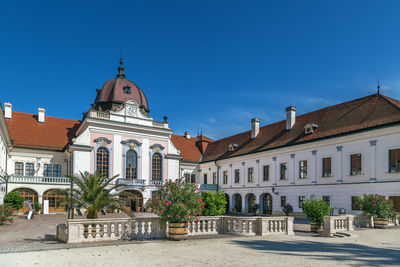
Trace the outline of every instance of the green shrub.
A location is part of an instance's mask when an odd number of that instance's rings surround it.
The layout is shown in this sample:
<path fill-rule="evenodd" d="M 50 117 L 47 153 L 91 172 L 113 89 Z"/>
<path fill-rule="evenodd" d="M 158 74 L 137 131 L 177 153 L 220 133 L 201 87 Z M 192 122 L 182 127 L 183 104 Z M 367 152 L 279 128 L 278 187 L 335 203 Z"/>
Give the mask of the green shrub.
<path fill-rule="evenodd" d="M 38 202 L 34 202 L 35 211 L 38 212 L 41 210 L 41 206 Z"/>
<path fill-rule="evenodd" d="M 225 193 L 221 192 L 213 192 L 215 191 L 206 192 L 202 191 L 201 196 L 205 205 L 204 206 L 203 215 L 208 216 L 219 216 L 225 214 L 227 201 L 226 203 Z"/>
<path fill-rule="evenodd" d="M 0 205 L 0 225 L 2 225 L 6 223 L 13 223 L 14 221 L 12 217 L 13 212 L 13 208 L 9 205 L 7 204 L 2 204 L 4 205 Z"/>
<path fill-rule="evenodd" d="M 17 192 L 9 192 L 4 198 L 4 203 L 9 205 L 13 208 L 17 210 L 21 209 L 23 206 L 25 200 L 24 197 L 20 196 Z"/>
<path fill-rule="evenodd" d="M 392 201 L 386 199 L 386 197 L 382 195 L 374 194 L 364 194 L 363 200 L 359 197 L 356 198 L 356 201 L 361 204 L 361 208 L 364 214 L 374 216 L 380 218 L 387 218 L 394 217 L 395 213 L 394 214 L 394 209 Z"/>
<path fill-rule="evenodd" d="M 312 222 L 323 223 L 323 220 L 324 216 L 329 216 L 332 209 L 324 200 L 315 200 L 311 201 L 307 199 L 303 204 L 302 207 L 303 212 L 306 214 L 308 219 Z"/>

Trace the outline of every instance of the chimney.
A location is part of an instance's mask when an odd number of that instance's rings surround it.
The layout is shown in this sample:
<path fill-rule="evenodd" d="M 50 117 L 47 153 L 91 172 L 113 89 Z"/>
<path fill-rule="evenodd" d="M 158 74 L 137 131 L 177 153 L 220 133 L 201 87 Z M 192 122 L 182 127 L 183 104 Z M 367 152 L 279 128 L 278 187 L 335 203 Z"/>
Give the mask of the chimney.
<path fill-rule="evenodd" d="M 11 121 L 12 117 L 12 104 L 8 102 L 5 102 L 4 104 L 5 112 L 4 112 L 5 114 L 4 115 L 5 119 L 10 119 Z"/>
<path fill-rule="evenodd" d="M 259 132 L 259 119 L 257 118 L 253 118 L 251 121 L 251 138 L 254 139 L 256 138 Z"/>
<path fill-rule="evenodd" d="M 185 136 L 186 139 L 190 139 L 191 137 L 191 133 L 189 132 L 185 132 L 184 136 Z"/>
<path fill-rule="evenodd" d="M 295 123 L 296 117 L 296 107 L 292 106 L 290 106 L 286 108 L 286 130 L 288 130 L 292 129 Z"/>
<path fill-rule="evenodd" d="M 38 108 L 38 122 L 43 123 L 45 122 L 45 109 L 43 108 Z"/>

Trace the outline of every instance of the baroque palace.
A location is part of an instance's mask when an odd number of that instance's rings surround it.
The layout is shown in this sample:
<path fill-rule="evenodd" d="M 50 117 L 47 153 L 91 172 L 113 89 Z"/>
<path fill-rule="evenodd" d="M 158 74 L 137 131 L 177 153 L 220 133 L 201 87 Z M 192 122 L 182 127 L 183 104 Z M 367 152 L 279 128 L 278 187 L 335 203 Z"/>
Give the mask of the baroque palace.
<path fill-rule="evenodd" d="M 120 191 L 129 190 L 136 196 L 135 200 L 120 198 L 124 206 L 135 211 L 142 211 L 145 203 L 165 180 L 184 177 L 186 181 L 200 184 L 200 190 L 223 190 L 228 201 L 227 212 L 252 213 L 257 203 L 261 214 L 280 214 L 283 204 L 290 203 L 297 214 L 301 212 L 301 203 L 307 199 L 324 199 L 339 213 L 360 213 L 359 208 L 353 200 L 355 196 L 361 196 L 365 193 L 376 193 L 388 196 L 394 202 L 396 210 L 400 211 L 400 101 L 390 98 L 379 93 L 371 95 L 297 116 L 296 108 L 291 106 L 282 111 L 284 120 L 260 127 L 259 119 L 252 119 L 249 131 L 215 141 L 202 135 L 193 138 L 188 131 L 183 135 L 174 135 L 165 116 L 163 121 L 155 121 L 149 115 L 149 103 L 143 91 L 125 75 L 121 60 L 116 77 L 107 81 L 97 93 L 94 103 L 81 120 L 71 120 L 46 116 L 44 108 L 38 108 L 37 114 L 30 114 L 14 111 L 11 103 L 5 102 L 4 109 L 0 109 L 0 204 L 7 192 L 16 191 L 26 199 L 26 203 L 36 201 L 43 203 L 47 199 L 49 207 L 46 213 L 64 212 L 60 206 L 61 198 L 55 190 L 72 186 L 66 175 L 77 175 L 81 172 L 100 173 L 109 177 L 119 175 L 115 182 L 121 184 Z M 19 212 L 25 212 L 29 208 L 25 207 Z"/>

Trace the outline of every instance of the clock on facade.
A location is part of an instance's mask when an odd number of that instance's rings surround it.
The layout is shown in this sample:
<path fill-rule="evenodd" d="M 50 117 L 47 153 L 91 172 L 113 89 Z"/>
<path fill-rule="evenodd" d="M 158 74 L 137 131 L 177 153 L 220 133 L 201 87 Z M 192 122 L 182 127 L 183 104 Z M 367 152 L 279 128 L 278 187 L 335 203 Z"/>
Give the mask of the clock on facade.
<path fill-rule="evenodd" d="M 127 108 L 127 114 L 130 116 L 135 116 L 137 115 L 137 111 L 136 107 L 131 106 Z"/>

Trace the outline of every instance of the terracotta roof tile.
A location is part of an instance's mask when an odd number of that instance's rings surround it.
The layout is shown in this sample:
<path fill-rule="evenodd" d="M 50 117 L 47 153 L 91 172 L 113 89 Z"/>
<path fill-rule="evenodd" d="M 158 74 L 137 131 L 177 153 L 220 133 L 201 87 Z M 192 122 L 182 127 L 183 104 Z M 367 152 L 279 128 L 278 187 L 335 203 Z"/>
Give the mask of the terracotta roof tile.
<path fill-rule="evenodd" d="M 37 120 L 37 115 L 19 112 L 12 112 L 12 120 L 7 120 L 7 126 L 9 130 L 10 136 L 13 141 L 13 145 L 16 147 L 21 147 L 43 149 L 62 151 L 67 144 L 75 137 L 75 133 L 81 123 L 76 120 L 65 119 L 46 116 L 45 119 L 45 123 L 39 123 Z"/>
<path fill-rule="evenodd" d="M 219 140 L 209 144 L 206 150 L 203 158 L 203 162 L 261 151 L 300 143 L 352 132 L 391 123 L 400 122 L 400 101 L 379 94 L 375 94 L 308 113 L 302 115 L 296 116 L 296 121 L 294 127 L 287 132 L 285 120 L 261 127 L 258 135 L 255 139 L 251 139 L 251 131 L 244 132 L 230 137 Z M 312 134 L 304 135 L 304 126 L 309 123 L 319 124 Z M 228 146 L 233 143 L 239 146 L 232 152 L 228 152 Z"/>
<path fill-rule="evenodd" d="M 192 137 L 188 140 L 185 136 L 177 135 L 171 135 L 171 139 L 176 148 L 181 151 L 180 152 L 181 156 L 183 157 L 183 161 L 192 162 L 199 162 L 201 159 L 202 154 L 201 153 L 197 145 L 196 144 L 196 140 L 197 142 L 198 138 Z M 202 140 L 205 141 L 209 142 L 213 142 L 213 140 L 207 137 L 203 136 L 202 135 Z"/>

